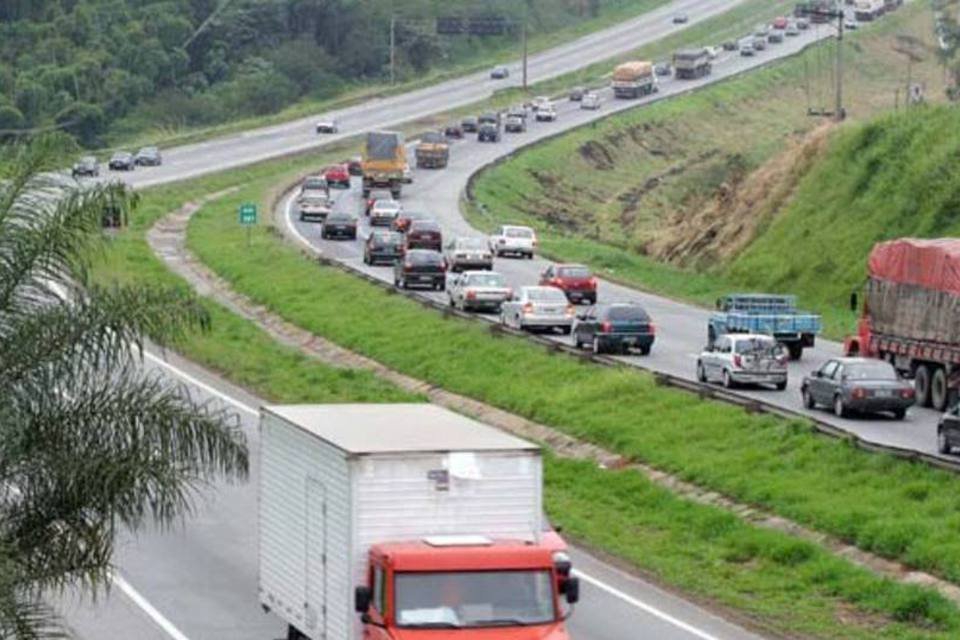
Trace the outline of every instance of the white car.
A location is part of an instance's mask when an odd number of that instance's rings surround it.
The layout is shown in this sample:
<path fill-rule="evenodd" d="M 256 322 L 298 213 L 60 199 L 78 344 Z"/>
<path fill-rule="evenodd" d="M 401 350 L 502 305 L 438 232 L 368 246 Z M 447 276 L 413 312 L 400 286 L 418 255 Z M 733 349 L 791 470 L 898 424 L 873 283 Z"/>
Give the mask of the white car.
<path fill-rule="evenodd" d="M 745 38 L 738 43 L 739 51 L 741 56 L 754 56 L 756 51 L 754 47 L 754 42 L 752 38 Z"/>
<path fill-rule="evenodd" d="M 697 379 L 701 382 L 721 382 L 726 389 L 742 384 L 755 384 L 774 385 L 778 391 L 786 389 L 788 377 L 788 355 L 786 349 L 771 336 L 752 334 L 726 334 L 720 336 L 699 355 L 697 362 Z"/>
<path fill-rule="evenodd" d="M 590 110 L 598 110 L 601 106 L 601 98 L 597 93 L 591 92 L 584 95 L 581 101 L 580 106 L 581 109 Z"/>
<path fill-rule="evenodd" d="M 331 119 L 327 120 L 318 121 L 315 128 L 317 134 L 334 134 L 339 132 L 338 124 L 336 120 Z"/>
<path fill-rule="evenodd" d="M 552 104 L 546 104 L 539 107 L 536 112 L 536 121 L 540 122 L 545 121 L 554 122 L 557 118 L 557 114 L 556 110 Z"/>
<path fill-rule="evenodd" d="M 535 112 L 542 108 L 552 106 L 552 102 L 549 97 L 543 96 L 537 96 L 532 100 L 531 107 Z"/>
<path fill-rule="evenodd" d="M 504 225 L 498 228 L 495 234 L 490 237 L 489 246 L 495 257 L 511 254 L 532 259 L 537 245 L 536 233 L 532 229 L 526 226 Z"/>
<path fill-rule="evenodd" d="M 371 226 L 390 226 L 402 211 L 402 206 L 400 202 L 392 199 L 377 199 L 374 203 L 369 212 L 369 222 Z"/>
<path fill-rule="evenodd" d="M 860 24 L 855 20 L 850 18 L 844 20 L 843 27 L 847 30 L 857 30 Z"/>
<path fill-rule="evenodd" d="M 509 301 L 502 303 L 500 320 L 503 325 L 523 330 L 542 329 L 560 329 L 562 333 L 569 334 L 575 318 L 575 308 L 567 299 L 563 291 L 557 288 L 548 286 L 524 286 Z"/>
<path fill-rule="evenodd" d="M 332 210 L 332 204 L 328 196 L 322 192 L 308 192 L 298 197 L 297 206 L 300 221 L 315 221 L 324 222 L 329 214 Z"/>
<path fill-rule="evenodd" d="M 709 46 L 705 46 L 704 51 L 706 52 L 709 59 L 715 59 L 719 56 L 720 49 L 719 47 Z"/>
<path fill-rule="evenodd" d="M 459 237 L 448 242 L 444 250 L 445 257 L 449 270 L 453 272 L 484 270 L 489 270 L 493 268 L 493 258 L 492 253 L 483 238 L 469 237 Z"/>
<path fill-rule="evenodd" d="M 490 271 L 465 271 L 452 277 L 447 286 L 449 302 L 451 306 L 464 310 L 486 311 L 499 313 L 504 302 L 512 296 L 512 291 L 501 274 Z"/>

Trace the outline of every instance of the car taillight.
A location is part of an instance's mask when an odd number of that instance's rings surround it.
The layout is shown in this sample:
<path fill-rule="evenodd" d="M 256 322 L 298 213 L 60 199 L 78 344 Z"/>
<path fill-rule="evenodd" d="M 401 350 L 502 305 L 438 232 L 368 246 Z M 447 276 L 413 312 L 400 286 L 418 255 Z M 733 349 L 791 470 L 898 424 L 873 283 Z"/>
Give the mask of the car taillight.
<path fill-rule="evenodd" d="M 611 333 L 613 330 L 612 322 L 611 324 L 609 321 L 606 321 L 601 324 L 600 329 L 602 333 Z"/>
<path fill-rule="evenodd" d="M 532 313 L 534 309 L 534 305 L 531 303 L 526 303 L 523 307 L 523 312 L 524 314 L 528 314 Z"/>
<path fill-rule="evenodd" d="M 739 368 L 742 367 L 742 359 L 740 355 L 736 353 L 733 357 L 733 365 Z"/>
<path fill-rule="evenodd" d="M 654 324 L 649 322 L 648 327 L 648 333 L 652 334 L 652 335 L 656 333 L 656 328 Z"/>
<path fill-rule="evenodd" d="M 556 287 L 561 288 L 563 284 L 563 281 L 559 278 L 554 278 L 549 281 L 551 285 Z"/>
<path fill-rule="evenodd" d="M 408 271 L 412 269 L 413 267 L 412 263 L 408 262 L 405 262 L 403 266 L 405 271 Z"/>
<path fill-rule="evenodd" d="M 866 389 L 858 387 L 856 387 L 851 391 L 851 396 L 856 399 L 860 399 L 865 398 L 867 394 Z"/>
<path fill-rule="evenodd" d="M 913 398 L 915 395 L 915 390 L 912 388 L 903 388 L 900 393 L 901 397 L 905 399 Z"/>
<path fill-rule="evenodd" d="M 472 290 L 471 290 L 466 293 L 466 298 L 470 300 L 475 300 L 476 298 L 476 292 Z"/>
<path fill-rule="evenodd" d="M 592 289 L 595 289 L 597 285 L 597 281 L 596 278 L 592 277 L 588 280 L 588 287 Z"/>

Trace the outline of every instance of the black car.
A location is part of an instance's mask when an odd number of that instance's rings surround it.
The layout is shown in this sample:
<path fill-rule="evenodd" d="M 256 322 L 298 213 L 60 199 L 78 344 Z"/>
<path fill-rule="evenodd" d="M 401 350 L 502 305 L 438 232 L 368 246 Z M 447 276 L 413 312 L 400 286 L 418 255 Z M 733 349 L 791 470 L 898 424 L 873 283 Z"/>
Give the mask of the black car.
<path fill-rule="evenodd" d="M 406 231 L 406 245 L 408 249 L 425 249 L 439 252 L 442 251 L 442 234 L 441 229 L 438 223 L 432 220 L 426 219 L 412 220 Z"/>
<path fill-rule="evenodd" d="M 569 101 L 582 101 L 583 97 L 587 92 L 584 87 L 578 86 L 570 90 L 569 97 Z"/>
<path fill-rule="evenodd" d="M 73 165 L 71 174 L 74 178 L 84 176 L 95 177 L 99 177 L 99 164 L 96 158 L 92 156 L 85 156 Z"/>
<path fill-rule="evenodd" d="M 960 403 L 948 411 L 942 416 L 938 425 L 937 433 L 938 439 L 938 451 L 942 454 L 952 454 L 955 448 L 960 448 Z"/>
<path fill-rule="evenodd" d="M 845 417 L 854 412 L 890 412 L 898 421 L 906 416 L 907 409 L 915 403 L 915 392 L 912 384 L 900 379 L 894 367 L 886 361 L 867 358 L 837 358 L 830 360 L 803 380 L 801 392 L 805 408 L 812 409 L 821 406 L 832 408 L 837 417 Z"/>
<path fill-rule="evenodd" d="M 135 160 L 133 154 L 126 152 L 116 152 L 109 161 L 108 166 L 110 170 L 119 171 L 133 171 L 135 168 Z"/>
<path fill-rule="evenodd" d="M 578 315 L 573 328 L 574 343 L 579 348 L 586 346 L 592 347 L 595 353 L 617 352 L 626 353 L 632 348 L 637 348 L 642 355 L 649 355 L 655 339 L 655 328 L 648 314 L 640 305 L 633 303 L 610 303 L 595 305 Z"/>
<path fill-rule="evenodd" d="M 392 264 L 404 256 L 404 235 L 398 232 L 377 230 L 370 233 L 364 244 L 364 253 L 363 260 L 365 264 L 372 265 L 380 263 Z"/>
<path fill-rule="evenodd" d="M 688 22 L 688 15 L 685 13 L 678 13 L 674 15 L 672 20 L 674 24 L 684 24 Z"/>
<path fill-rule="evenodd" d="M 469 116 L 462 119 L 460 126 L 465 133 L 476 133 L 478 129 L 479 125 L 479 121 L 477 117 Z"/>
<path fill-rule="evenodd" d="M 673 72 L 671 64 L 667 62 L 656 63 L 654 69 L 656 76 L 670 76 Z"/>
<path fill-rule="evenodd" d="M 441 291 L 445 289 L 446 271 L 446 263 L 442 254 L 431 250 L 411 249 L 406 252 L 403 259 L 396 262 L 394 268 L 394 285 L 400 288 L 407 289 L 413 286 L 424 286 Z"/>
<path fill-rule="evenodd" d="M 503 66 L 497 66 L 491 71 L 490 76 L 491 79 L 504 79 L 509 77 L 509 71 L 507 67 Z"/>
<path fill-rule="evenodd" d="M 445 137 L 453 139 L 459 139 L 463 138 L 465 130 L 462 124 L 453 123 L 445 127 L 444 132 Z"/>
<path fill-rule="evenodd" d="M 497 124 L 489 123 L 485 123 L 480 125 L 478 132 L 478 142 L 499 142 L 501 138 L 501 129 Z"/>
<path fill-rule="evenodd" d="M 158 148 L 156 147 L 144 147 L 139 150 L 134 157 L 135 163 L 139 166 L 160 166 L 162 163 L 162 157 Z"/>
<path fill-rule="evenodd" d="M 356 239 L 358 221 L 356 217 L 346 212 L 332 212 L 326 216 L 321 229 L 321 238 L 326 239 L 339 238 Z"/>

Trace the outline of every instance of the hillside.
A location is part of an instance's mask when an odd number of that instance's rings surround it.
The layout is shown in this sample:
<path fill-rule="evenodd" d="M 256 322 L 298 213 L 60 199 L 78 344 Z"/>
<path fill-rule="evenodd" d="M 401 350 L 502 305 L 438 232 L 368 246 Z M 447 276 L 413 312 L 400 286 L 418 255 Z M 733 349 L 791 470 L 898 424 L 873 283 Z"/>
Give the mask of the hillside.
<path fill-rule="evenodd" d="M 316 102 L 358 93 L 389 78 L 390 16 L 396 16 L 397 79 L 422 81 L 442 71 L 487 64 L 508 52 L 517 55 L 523 4 L 507 0 L 491 0 L 481 3 L 464 0 L 407 0 L 397 5 L 391 0 L 88 0 L 37 0 L 29 2 L 0 2 L 0 141 L 26 129 L 62 126 L 85 146 L 96 146 L 147 131 L 165 131 L 213 125 L 235 119 L 276 113 L 298 102 Z M 529 30 L 533 49 L 604 26 L 662 4 L 666 0 L 529 0 Z M 437 35 L 437 17 L 500 17 L 514 24 L 501 35 Z"/>

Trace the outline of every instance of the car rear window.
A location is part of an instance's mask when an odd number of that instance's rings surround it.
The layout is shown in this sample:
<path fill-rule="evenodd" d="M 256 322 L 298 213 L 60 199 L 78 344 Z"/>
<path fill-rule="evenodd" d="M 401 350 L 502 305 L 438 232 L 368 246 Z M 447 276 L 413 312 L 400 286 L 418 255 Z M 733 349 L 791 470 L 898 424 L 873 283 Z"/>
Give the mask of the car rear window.
<path fill-rule="evenodd" d="M 437 223 L 430 221 L 416 220 L 411 223 L 411 231 L 428 232 L 439 232 L 440 230 L 439 226 Z"/>
<path fill-rule="evenodd" d="M 527 296 L 530 300 L 547 302 L 566 301 L 566 296 L 561 290 L 550 287 L 546 287 L 542 288 L 533 288 L 528 290 Z"/>
<path fill-rule="evenodd" d="M 505 281 L 502 275 L 498 274 L 484 273 L 486 274 L 474 274 L 469 276 L 467 282 L 468 286 L 493 287 L 505 287 Z"/>
<path fill-rule="evenodd" d="M 327 216 L 327 222 L 339 222 L 337 223 L 346 222 L 351 222 L 354 220 L 352 216 L 348 214 L 344 213 L 332 213 Z"/>
<path fill-rule="evenodd" d="M 407 260 L 414 264 L 441 264 L 443 259 L 440 253 L 429 251 L 410 251 L 407 255 Z"/>
<path fill-rule="evenodd" d="M 893 366 L 888 363 L 879 361 L 874 363 L 850 364 L 844 366 L 843 372 L 847 379 L 854 380 L 897 380 L 897 375 Z"/>
<path fill-rule="evenodd" d="M 762 352 L 767 352 L 778 349 L 778 344 L 774 339 L 755 338 L 750 339 L 736 340 L 734 347 L 734 353 L 744 354 Z"/>
<path fill-rule="evenodd" d="M 557 270 L 559 277 L 574 278 L 588 278 L 591 274 L 589 270 L 585 267 L 562 267 Z"/>
<path fill-rule="evenodd" d="M 509 228 L 505 230 L 505 236 L 512 238 L 532 238 L 533 234 L 532 230 L 528 229 L 518 228 Z"/>
<path fill-rule="evenodd" d="M 614 306 L 609 309 L 607 315 L 608 319 L 612 321 L 649 321 L 649 316 L 643 308 L 636 306 Z"/>
<path fill-rule="evenodd" d="M 305 197 L 301 199 L 301 203 L 317 206 L 322 206 L 328 204 L 329 200 L 324 197 Z"/>
<path fill-rule="evenodd" d="M 478 250 L 487 249 L 486 244 L 482 239 L 472 238 L 466 238 L 462 239 L 458 239 L 455 248 L 469 250 Z"/>
<path fill-rule="evenodd" d="M 400 244 L 401 240 L 400 234 L 392 233 L 376 233 L 371 235 L 371 241 L 374 246 L 392 246 Z"/>

